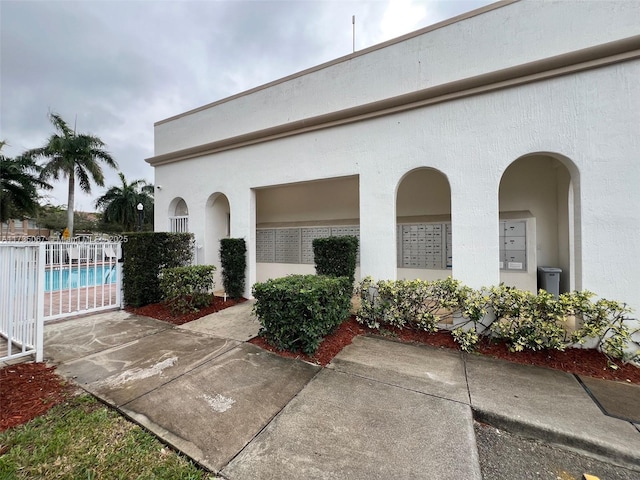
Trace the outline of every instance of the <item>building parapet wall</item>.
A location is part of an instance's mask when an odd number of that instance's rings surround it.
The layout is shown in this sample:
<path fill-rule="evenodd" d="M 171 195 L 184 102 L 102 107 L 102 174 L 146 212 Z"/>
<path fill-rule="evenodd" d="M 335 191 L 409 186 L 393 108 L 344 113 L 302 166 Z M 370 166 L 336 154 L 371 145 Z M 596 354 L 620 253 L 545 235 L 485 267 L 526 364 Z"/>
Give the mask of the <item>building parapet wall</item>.
<path fill-rule="evenodd" d="M 507 0 L 486 7 L 302 72 L 252 90 L 159 122 L 155 126 L 155 153 L 156 157 L 274 128 L 365 106 L 427 90 L 436 89 L 493 73 L 613 42 L 637 35 L 640 22 L 640 7 L 636 2 L 516 1 Z"/>

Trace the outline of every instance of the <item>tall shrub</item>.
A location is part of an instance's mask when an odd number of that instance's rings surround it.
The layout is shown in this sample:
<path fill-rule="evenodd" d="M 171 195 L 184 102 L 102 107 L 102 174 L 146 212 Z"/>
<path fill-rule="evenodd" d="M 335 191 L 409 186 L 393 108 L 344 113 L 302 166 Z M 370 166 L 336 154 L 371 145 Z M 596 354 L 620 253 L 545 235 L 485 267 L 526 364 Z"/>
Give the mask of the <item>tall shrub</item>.
<path fill-rule="evenodd" d="M 340 237 L 330 237 L 314 239 L 312 244 L 313 248 L 317 274 L 335 277 L 347 277 L 353 285 L 355 274 L 356 262 L 358 247 L 358 238 L 354 236 L 342 236 Z"/>
<path fill-rule="evenodd" d="M 243 296 L 245 285 L 246 255 L 246 247 L 245 240 L 241 238 L 226 238 L 220 240 L 220 254 L 222 270 L 223 284 L 226 293 L 232 298 L 238 298 Z"/>
<path fill-rule="evenodd" d="M 146 232 L 126 233 L 126 240 L 123 244 L 123 290 L 125 303 L 132 306 L 137 307 L 160 302 L 162 298 L 159 275 L 162 269 L 185 266 L 189 265 L 193 261 L 194 243 L 194 236 L 190 233 Z"/>

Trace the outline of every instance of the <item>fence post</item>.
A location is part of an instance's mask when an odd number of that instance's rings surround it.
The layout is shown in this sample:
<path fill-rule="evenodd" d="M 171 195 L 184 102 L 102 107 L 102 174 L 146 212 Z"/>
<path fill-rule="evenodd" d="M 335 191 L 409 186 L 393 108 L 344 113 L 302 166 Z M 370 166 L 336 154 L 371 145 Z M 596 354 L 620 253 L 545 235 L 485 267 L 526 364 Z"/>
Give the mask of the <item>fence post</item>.
<path fill-rule="evenodd" d="M 44 336 L 44 291 L 45 267 L 46 261 L 45 242 L 39 242 L 38 247 L 37 276 L 37 305 L 35 323 L 36 321 L 36 337 L 35 341 L 36 353 L 36 362 L 43 362 Z"/>
<path fill-rule="evenodd" d="M 120 260 L 123 259 L 123 242 L 118 242 L 116 249 L 116 278 L 119 283 L 120 287 L 116 289 L 116 304 L 119 305 L 121 310 L 124 309 L 124 297 L 123 290 L 124 286 L 123 277 L 123 262 Z"/>

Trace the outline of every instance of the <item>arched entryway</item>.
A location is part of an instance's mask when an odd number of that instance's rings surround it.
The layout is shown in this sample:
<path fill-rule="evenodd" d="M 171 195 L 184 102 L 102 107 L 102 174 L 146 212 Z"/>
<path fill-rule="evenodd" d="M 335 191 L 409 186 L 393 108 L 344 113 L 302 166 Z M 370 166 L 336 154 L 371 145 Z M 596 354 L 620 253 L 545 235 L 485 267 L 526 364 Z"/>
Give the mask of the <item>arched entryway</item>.
<path fill-rule="evenodd" d="M 427 280 L 445 278 L 451 274 L 452 259 L 451 228 L 451 190 L 447 177 L 439 170 L 424 167 L 410 171 L 399 182 L 396 195 L 397 254 L 398 279 L 420 278 Z"/>
<path fill-rule="evenodd" d="M 536 288 L 536 267 L 559 267 L 562 271 L 560 278 L 560 293 L 581 288 L 580 235 L 580 212 L 579 171 L 570 159 L 555 153 L 542 152 L 528 154 L 517 159 L 506 168 L 500 181 L 499 194 L 500 226 L 505 231 L 501 232 L 501 281 L 518 286 L 518 280 L 528 274 L 531 291 Z M 511 238 L 510 228 L 517 238 Z M 522 252 L 524 256 L 519 256 L 518 251 Z"/>
<path fill-rule="evenodd" d="M 230 205 L 227 196 L 219 192 L 213 194 L 207 199 L 205 217 L 205 240 L 206 246 L 204 263 L 216 266 L 215 283 L 217 291 L 223 288 L 221 277 L 221 268 L 219 252 L 220 248 L 220 240 L 224 238 L 229 238 L 231 234 L 230 225 Z"/>

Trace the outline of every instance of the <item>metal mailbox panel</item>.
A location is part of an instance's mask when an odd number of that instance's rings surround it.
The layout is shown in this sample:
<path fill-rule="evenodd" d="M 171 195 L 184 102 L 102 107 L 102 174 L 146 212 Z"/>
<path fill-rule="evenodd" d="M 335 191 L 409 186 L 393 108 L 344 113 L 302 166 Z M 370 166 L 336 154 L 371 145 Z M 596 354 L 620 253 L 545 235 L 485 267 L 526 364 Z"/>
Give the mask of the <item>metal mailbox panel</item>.
<path fill-rule="evenodd" d="M 300 233 L 301 233 L 299 228 L 293 228 L 289 229 L 276 229 L 276 248 L 275 263 L 300 263 Z"/>
<path fill-rule="evenodd" d="M 301 229 L 301 257 L 302 255 L 301 263 L 306 264 L 314 264 L 315 262 L 313 247 L 313 240 L 320 238 L 325 238 L 330 236 L 330 227 L 309 227 Z"/>
<path fill-rule="evenodd" d="M 256 261 L 259 263 L 273 263 L 275 260 L 275 229 L 256 229 Z"/>
<path fill-rule="evenodd" d="M 505 237 L 515 236 L 526 237 L 526 223 L 523 221 L 504 221 L 505 231 Z"/>
<path fill-rule="evenodd" d="M 505 259 L 504 257 L 505 265 L 507 270 L 526 270 L 526 251 L 514 251 L 507 250 L 505 253 Z"/>
<path fill-rule="evenodd" d="M 504 237 L 503 245 L 505 250 L 526 250 L 526 244 L 525 237 L 517 237 Z"/>

